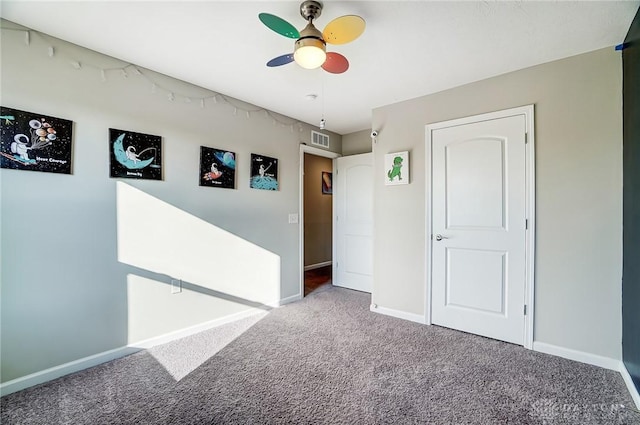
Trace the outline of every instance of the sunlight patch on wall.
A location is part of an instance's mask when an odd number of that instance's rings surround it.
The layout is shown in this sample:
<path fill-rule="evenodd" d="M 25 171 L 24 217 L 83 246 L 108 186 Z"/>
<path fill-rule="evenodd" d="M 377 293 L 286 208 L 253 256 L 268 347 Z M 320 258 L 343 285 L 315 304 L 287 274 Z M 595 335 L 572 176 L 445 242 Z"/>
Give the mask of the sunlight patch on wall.
<path fill-rule="evenodd" d="M 214 297 L 205 296 L 195 291 L 185 290 L 177 298 L 167 291 L 168 286 L 162 282 L 132 274 L 128 274 L 127 279 L 128 311 L 128 330 L 129 346 L 145 349 L 159 363 L 172 378 L 178 381 L 186 376 L 258 322 L 268 315 L 267 311 L 250 308 L 241 313 L 229 314 L 235 303 Z M 198 321 L 208 326 L 213 322 L 210 320 L 211 312 L 226 315 L 211 328 L 202 330 L 200 325 L 192 326 L 192 321 Z M 177 334 L 184 335 L 188 335 L 176 339 Z"/>
<path fill-rule="evenodd" d="M 128 318 L 128 344 L 140 343 L 153 338 L 162 337 L 177 331 L 181 331 L 199 324 L 209 322 L 213 319 L 232 315 L 238 313 L 238 304 L 221 298 L 205 295 L 198 292 L 184 289 L 181 294 L 171 294 L 170 287 L 166 283 L 129 273 L 127 277 Z M 241 306 L 244 312 L 253 308 Z"/>
<path fill-rule="evenodd" d="M 269 251 L 209 223 L 125 183 L 117 181 L 117 215 L 118 261 L 175 279 L 180 279 L 195 286 L 225 294 L 244 300 L 269 305 L 277 305 L 280 299 L 280 257 Z M 165 281 L 160 289 L 170 294 L 170 288 Z M 172 302 L 187 294 L 173 294 Z"/>

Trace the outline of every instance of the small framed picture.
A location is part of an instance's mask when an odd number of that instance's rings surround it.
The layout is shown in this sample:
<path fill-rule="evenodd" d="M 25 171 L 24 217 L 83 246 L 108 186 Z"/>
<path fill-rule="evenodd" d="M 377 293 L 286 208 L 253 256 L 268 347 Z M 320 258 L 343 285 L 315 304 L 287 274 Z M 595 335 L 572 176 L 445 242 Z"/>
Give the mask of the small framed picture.
<path fill-rule="evenodd" d="M 250 187 L 256 189 L 269 190 L 278 191 L 278 159 L 262 155 L 255 154 L 251 153 L 251 168 Z"/>
<path fill-rule="evenodd" d="M 330 172 L 322 171 L 322 193 L 325 194 L 332 194 L 332 173 Z"/>
<path fill-rule="evenodd" d="M 235 182 L 236 156 L 234 152 L 201 146 L 200 163 L 200 174 L 199 182 L 200 186 L 211 187 L 226 188 L 235 189 Z"/>
<path fill-rule="evenodd" d="M 401 185 L 409 183 L 409 154 L 407 150 L 403 152 L 391 153 L 385 155 L 385 185 Z"/>
<path fill-rule="evenodd" d="M 162 180 L 162 160 L 161 137 L 152 135 L 117 129 L 109 129 L 110 173 L 110 177 L 137 179 Z"/>

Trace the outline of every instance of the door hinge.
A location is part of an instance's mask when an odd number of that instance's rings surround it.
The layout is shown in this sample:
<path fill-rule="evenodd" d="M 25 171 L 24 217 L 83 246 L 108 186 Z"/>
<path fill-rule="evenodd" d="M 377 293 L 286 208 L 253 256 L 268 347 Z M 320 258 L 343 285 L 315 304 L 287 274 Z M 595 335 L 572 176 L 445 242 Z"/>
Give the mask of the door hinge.
<path fill-rule="evenodd" d="M 527 231 L 528 227 L 528 219 L 525 219 L 525 228 Z"/>
<path fill-rule="evenodd" d="M 527 306 L 525 303 L 523 310 L 524 315 L 526 316 L 527 314 Z"/>
<path fill-rule="evenodd" d="M 525 144 L 529 143 L 528 142 L 528 133 L 525 132 L 524 138 L 525 140 Z"/>

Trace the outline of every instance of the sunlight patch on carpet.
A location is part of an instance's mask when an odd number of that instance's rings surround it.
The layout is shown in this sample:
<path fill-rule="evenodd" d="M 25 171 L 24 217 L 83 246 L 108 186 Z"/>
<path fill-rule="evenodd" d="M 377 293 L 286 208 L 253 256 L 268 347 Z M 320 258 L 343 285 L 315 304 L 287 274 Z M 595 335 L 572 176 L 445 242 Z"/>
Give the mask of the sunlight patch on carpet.
<path fill-rule="evenodd" d="M 191 373 L 241 335 L 269 314 L 268 312 L 259 312 L 255 315 L 190 336 L 165 344 L 154 347 L 147 351 L 156 359 L 177 382 Z"/>

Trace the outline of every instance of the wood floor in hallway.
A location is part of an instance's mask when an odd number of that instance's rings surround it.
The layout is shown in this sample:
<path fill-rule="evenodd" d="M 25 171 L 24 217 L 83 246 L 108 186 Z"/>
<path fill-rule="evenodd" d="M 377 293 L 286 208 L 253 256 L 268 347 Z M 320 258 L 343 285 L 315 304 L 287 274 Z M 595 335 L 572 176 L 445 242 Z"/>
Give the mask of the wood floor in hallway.
<path fill-rule="evenodd" d="M 331 284 L 332 274 L 332 266 L 328 265 L 320 268 L 304 271 L 304 296 L 306 296 L 321 286 L 325 284 Z"/>

